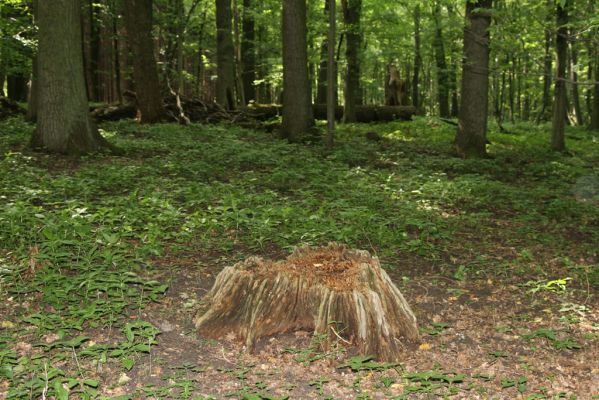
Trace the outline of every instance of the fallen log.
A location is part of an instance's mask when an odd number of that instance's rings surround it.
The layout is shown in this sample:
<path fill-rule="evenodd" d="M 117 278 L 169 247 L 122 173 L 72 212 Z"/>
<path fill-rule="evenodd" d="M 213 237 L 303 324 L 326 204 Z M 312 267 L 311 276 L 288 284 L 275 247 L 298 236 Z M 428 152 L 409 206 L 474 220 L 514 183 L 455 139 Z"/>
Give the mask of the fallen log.
<path fill-rule="evenodd" d="M 217 277 L 214 286 L 204 299 L 205 308 L 199 311 L 194 320 L 200 335 L 217 339 L 233 334 L 251 350 L 259 338 L 285 332 L 308 330 L 325 338 L 321 345 L 326 348 L 334 344 L 355 346 L 360 354 L 374 356 L 380 360 L 395 361 L 401 356 L 402 340 L 416 341 L 419 337 L 416 319 L 404 297 L 380 265 L 378 259 L 365 251 L 351 250 L 336 243 L 320 248 L 301 247 L 285 260 L 277 262 L 254 257 L 224 269 Z"/>
<path fill-rule="evenodd" d="M 416 108 L 412 106 L 390 106 L 368 105 L 356 106 L 356 114 L 357 122 L 361 122 L 365 123 L 372 122 L 386 122 L 396 120 L 410 120 L 416 113 Z M 282 106 L 278 105 L 251 105 L 241 110 L 254 118 L 262 121 L 277 117 L 282 115 Z M 326 104 L 313 104 L 314 118 L 321 120 L 326 120 L 327 116 Z M 338 121 L 342 119 L 344 110 L 342 106 L 337 106 L 335 110 L 335 117 Z"/>

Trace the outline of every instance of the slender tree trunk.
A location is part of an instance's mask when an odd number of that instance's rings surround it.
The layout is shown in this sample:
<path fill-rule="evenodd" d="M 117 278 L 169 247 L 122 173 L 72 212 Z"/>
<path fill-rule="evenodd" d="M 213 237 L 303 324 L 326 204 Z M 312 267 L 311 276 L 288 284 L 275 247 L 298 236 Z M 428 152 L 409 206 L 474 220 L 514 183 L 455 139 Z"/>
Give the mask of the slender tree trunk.
<path fill-rule="evenodd" d="M 86 85 L 87 94 L 90 101 L 96 101 L 97 99 L 95 73 L 96 67 L 94 64 L 96 60 L 94 59 L 93 42 L 95 34 L 94 22 L 93 1 L 91 0 L 85 0 L 82 10 L 82 24 L 83 46 L 84 65 Z"/>
<path fill-rule="evenodd" d="M 572 83 L 572 100 L 577 126 L 583 126 L 585 122 L 580 100 L 577 69 L 578 65 L 578 51 L 576 43 L 572 42 L 570 45 L 570 75 Z M 575 32 L 571 32 L 571 36 L 575 38 Z"/>
<path fill-rule="evenodd" d="M 551 103 L 552 61 L 553 59 L 551 50 L 553 38 L 550 28 L 546 28 L 545 33 L 545 51 L 543 75 L 543 87 L 542 108 L 537 118 L 537 122 L 541 121 L 545 121 L 549 119 Z M 547 10 L 553 10 L 554 6 L 554 0 L 547 0 Z M 552 24 L 552 12 L 548 11 L 548 25 Z"/>
<path fill-rule="evenodd" d="M 344 100 L 345 104 L 344 111 L 344 122 L 356 122 L 356 114 L 355 107 L 362 103 L 360 85 L 360 52 L 362 44 L 362 36 L 360 23 L 362 4 L 362 0 L 342 0 L 343 12 L 346 29 L 346 56 L 347 66 L 345 83 Z"/>
<path fill-rule="evenodd" d="M 257 101 L 254 83 L 256 79 L 256 66 L 255 41 L 255 23 L 254 8 L 251 0 L 243 0 L 243 13 L 241 50 L 243 73 L 242 71 L 243 88 L 246 104 L 252 101 Z"/>
<path fill-rule="evenodd" d="M 303 137 L 314 124 L 310 84 L 308 70 L 307 47 L 307 31 L 306 0 L 283 0 L 282 26 L 283 46 L 283 108 L 282 135 L 290 141 L 300 141 Z"/>
<path fill-rule="evenodd" d="M 38 72 L 38 54 L 35 54 L 32 60 L 32 72 L 29 86 L 28 99 L 27 98 L 28 105 L 27 109 L 26 120 L 30 122 L 36 122 L 37 118 L 37 111 L 38 107 L 37 105 L 39 73 Z M 32 0 L 32 6 L 33 22 L 36 26 L 38 23 L 37 19 L 38 13 L 38 0 Z M 2 86 L 3 88 L 3 81 Z"/>
<path fill-rule="evenodd" d="M 140 123 L 155 123 L 164 119 L 165 111 L 163 106 L 158 73 L 154 51 L 154 46 L 152 32 L 153 17 L 152 0 L 126 0 L 124 4 L 125 23 L 133 56 L 133 67 L 134 85 L 136 90 L 139 119 Z"/>
<path fill-rule="evenodd" d="M 592 108 L 591 123 L 590 128 L 593 130 L 599 130 L 599 49 L 596 48 L 594 54 L 594 80 L 593 91 Z"/>
<path fill-rule="evenodd" d="M 422 68 L 421 41 L 420 23 L 421 17 L 420 5 L 418 3 L 414 9 L 414 55 L 414 69 L 412 83 L 412 103 L 417 110 L 420 106 L 420 90 L 419 86 L 420 82 L 420 72 Z"/>
<path fill-rule="evenodd" d="M 317 77 L 317 85 L 316 104 L 326 104 L 327 92 L 327 78 L 328 74 L 327 70 L 328 42 L 325 38 L 321 44 L 320 55 L 320 60 Z M 326 0 L 328 5 L 328 0 Z"/>
<path fill-rule="evenodd" d="M 329 4 L 329 16 L 328 39 L 329 46 L 328 47 L 327 83 L 327 145 L 331 150 L 334 145 L 335 122 L 336 104 L 335 100 L 337 88 L 336 83 L 336 77 L 337 73 L 336 69 L 335 56 L 336 28 L 336 0 L 332 0 Z M 355 119 L 355 110 L 351 105 L 350 108 L 353 113 Z M 352 97 L 351 102 L 355 101 Z M 347 111 L 347 104 L 346 106 L 346 113 Z"/>
<path fill-rule="evenodd" d="M 450 118 L 449 97 L 450 78 L 446 60 L 445 48 L 443 38 L 441 11 L 441 4 L 436 0 L 433 7 L 433 16 L 435 24 L 435 31 L 433 41 L 433 45 L 437 70 L 437 83 L 439 110 L 440 116 L 443 118 Z"/>
<path fill-rule="evenodd" d="M 230 110 L 235 109 L 236 104 L 235 89 L 235 73 L 234 50 L 232 31 L 232 17 L 231 0 L 216 0 L 216 15 L 217 37 L 217 74 L 216 101 L 222 106 Z"/>
<path fill-rule="evenodd" d="M 568 44 L 568 29 L 567 25 L 569 20 L 568 13 L 569 0 L 567 0 L 563 8 L 559 2 L 557 6 L 556 19 L 558 28 L 556 38 L 557 64 L 557 71 L 555 85 L 555 95 L 553 111 L 552 137 L 551 144 L 552 149 L 558 151 L 563 151 L 566 149 L 564 132 L 566 123 L 567 111 L 566 76 Z"/>
<path fill-rule="evenodd" d="M 77 0 L 56 0 L 51 2 L 47 1 L 40 1 L 38 7 L 39 44 L 38 61 L 39 68 L 38 107 L 37 127 L 32 138 L 32 145 L 37 148 L 43 148 L 52 152 L 71 154 L 82 154 L 98 150 L 109 145 L 98 132 L 89 115 L 84 76 L 81 27 L 81 3 Z"/>
<path fill-rule="evenodd" d="M 488 114 L 489 66 L 489 51 L 491 15 L 492 0 L 468 1 L 466 8 L 467 25 L 464 29 L 464 55 L 462 79 L 461 101 L 459 125 L 455 141 L 457 153 L 463 157 L 486 157 L 486 138 Z"/>

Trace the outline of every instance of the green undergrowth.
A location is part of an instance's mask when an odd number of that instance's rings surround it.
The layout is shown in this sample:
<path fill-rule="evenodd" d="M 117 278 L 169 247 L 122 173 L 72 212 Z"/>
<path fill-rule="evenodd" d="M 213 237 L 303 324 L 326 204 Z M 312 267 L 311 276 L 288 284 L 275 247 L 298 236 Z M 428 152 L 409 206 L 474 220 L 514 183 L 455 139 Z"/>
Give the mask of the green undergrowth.
<path fill-rule="evenodd" d="M 0 296 L 6 300 L 0 320 L 0 383 L 9 382 L 8 398 L 40 397 L 42 391 L 61 399 L 65 389 L 80 398 L 98 398 L 95 376 L 99 364 L 113 362 L 129 369 L 139 355 L 150 350 L 156 332 L 147 333 L 150 343 L 133 341 L 127 326 L 149 302 L 159 301 L 168 287 L 152 278 L 161 256 L 192 251 L 220 255 L 228 260 L 308 244 L 322 244 L 333 240 L 377 253 L 390 268 L 408 259 L 451 269 L 450 257 L 460 259 L 459 274 L 522 274 L 539 281 L 558 279 L 543 263 L 555 258 L 576 286 L 583 278 L 592 285 L 599 285 L 599 275 L 595 261 L 599 237 L 599 136 L 581 129 L 571 129 L 568 142 L 571 154 L 554 154 L 547 149 L 548 128 L 522 124 L 508 127 L 513 134 L 490 133 L 490 160 L 464 160 L 451 156 L 452 127 L 424 117 L 411 122 L 340 126 L 335 151 L 327 151 L 319 144 L 291 145 L 268 134 L 231 126 L 171 125 L 139 126 L 130 121 L 102 125 L 103 134 L 125 151 L 122 156 L 94 155 L 78 160 L 33 153 L 25 148 L 33 127 L 16 118 L 0 123 Z M 94 352 L 79 355 L 95 360 L 88 369 L 56 367 L 84 350 L 76 340 L 99 328 L 114 334 Z M 41 343 L 27 356 L 17 357 L 14 348 L 18 342 Z M 498 248 L 516 249 L 516 256 L 493 257 Z M 383 139 L 379 141 L 367 141 L 365 132 L 375 130 Z M 50 337 L 61 341 L 62 345 L 47 346 Z"/>

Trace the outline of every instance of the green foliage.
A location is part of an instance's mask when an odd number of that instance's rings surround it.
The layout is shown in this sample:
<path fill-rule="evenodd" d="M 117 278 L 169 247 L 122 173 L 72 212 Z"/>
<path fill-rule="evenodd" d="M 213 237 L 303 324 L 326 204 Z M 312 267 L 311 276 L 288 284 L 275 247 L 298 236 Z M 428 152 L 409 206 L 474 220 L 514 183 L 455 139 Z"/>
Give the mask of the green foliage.
<path fill-rule="evenodd" d="M 157 329 L 136 318 L 147 304 L 161 300 L 168 286 L 154 275 L 163 255 L 218 251 L 227 263 L 251 253 L 263 254 L 304 244 L 321 244 L 333 240 L 377 253 L 390 269 L 406 259 L 440 267 L 461 283 L 492 274 L 507 275 L 515 285 L 533 282 L 538 294 L 566 288 L 566 295 L 595 284 L 596 266 L 591 263 L 599 237 L 599 211 L 594 203 L 577 199 L 575 188 L 581 177 L 599 175 L 591 135 L 572 143 L 572 156 L 554 155 L 544 147 L 546 130 L 518 124 L 518 134 L 504 135 L 491 130 L 490 160 L 457 160 L 448 152 L 454 131 L 430 118 L 416 118 L 414 122 L 373 125 L 342 125 L 336 150 L 329 152 L 318 146 L 291 145 L 266 134 L 230 126 L 168 125 L 141 127 L 127 121 L 103 125 L 103 132 L 126 151 L 123 156 L 94 155 L 78 160 L 31 153 L 24 148 L 34 127 L 16 118 L 0 123 L 0 294 L 15 304 L 44 304 L 44 308 L 15 307 L 0 335 L 0 379 L 10 382 L 9 400 L 32 394 L 38 398 L 48 382 L 48 396 L 62 397 L 66 386 L 72 398 L 94 398 L 96 391 L 91 376 L 63 363 L 75 354 L 80 361 L 95 366 L 110 364 L 124 371 L 135 368 L 160 343 Z M 559 331 L 531 331 L 528 340 L 546 339 L 556 350 L 576 350 L 584 345 Z M 411 390 L 434 392 L 456 384 L 453 374 L 443 380 L 437 374 L 410 384 Z M 290 349 L 300 363 L 339 356 L 340 348 L 324 353 L 316 342 L 307 349 Z M 368 359 L 350 359 L 347 369 L 380 371 L 391 367 Z M 36 357 L 18 357 L 14 345 L 21 340 L 39 344 Z M 103 329 L 122 333 L 111 343 L 91 343 L 92 332 Z M 498 244 L 519 249 L 513 257 L 496 257 Z M 385 138 L 380 144 L 365 141 L 364 132 L 374 129 Z M 191 384 L 183 376 L 175 380 L 178 393 L 189 393 Z M 448 326 L 439 322 L 423 330 L 429 335 L 440 335 Z M 585 308 L 564 305 L 562 313 L 583 316 Z M 524 277 L 513 275 L 512 270 L 521 270 Z M 588 135 L 573 128 L 571 134 Z M 446 260 L 461 257 L 455 264 Z M 571 277 L 563 282 L 554 278 Z"/>

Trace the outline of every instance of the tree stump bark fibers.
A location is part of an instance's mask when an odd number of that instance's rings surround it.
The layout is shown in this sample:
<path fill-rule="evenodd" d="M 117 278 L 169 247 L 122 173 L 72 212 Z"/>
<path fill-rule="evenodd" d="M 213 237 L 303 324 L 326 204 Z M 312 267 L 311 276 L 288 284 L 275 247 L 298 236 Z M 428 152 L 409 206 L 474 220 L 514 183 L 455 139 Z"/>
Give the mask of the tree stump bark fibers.
<path fill-rule="evenodd" d="M 233 334 L 251 350 L 259 338 L 280 333 L 302 330 L 311 331 L 327 338 L 322 345 L 326 347 L 340 340 L 357 348 L 359 354 L 372 356 L 385 361 L 395 361 L 399 358 L 403 339 L 412 342 L 420 338 L 415 316 L 401 293 L 381 267 L 378 259 L 365 251 L 351 250 L 337 244 L 330 244 L 326 247 L 316 248 L 305 247 L 297 250 L 285 260 L 278 262 L 252 257 L 233 266 L 226 267 L 217 277 L 214 286 L 204 299 L 207 306 L 195 317 L 195 323 L 200 335 L 213 338 L 221 338 Z"/>

